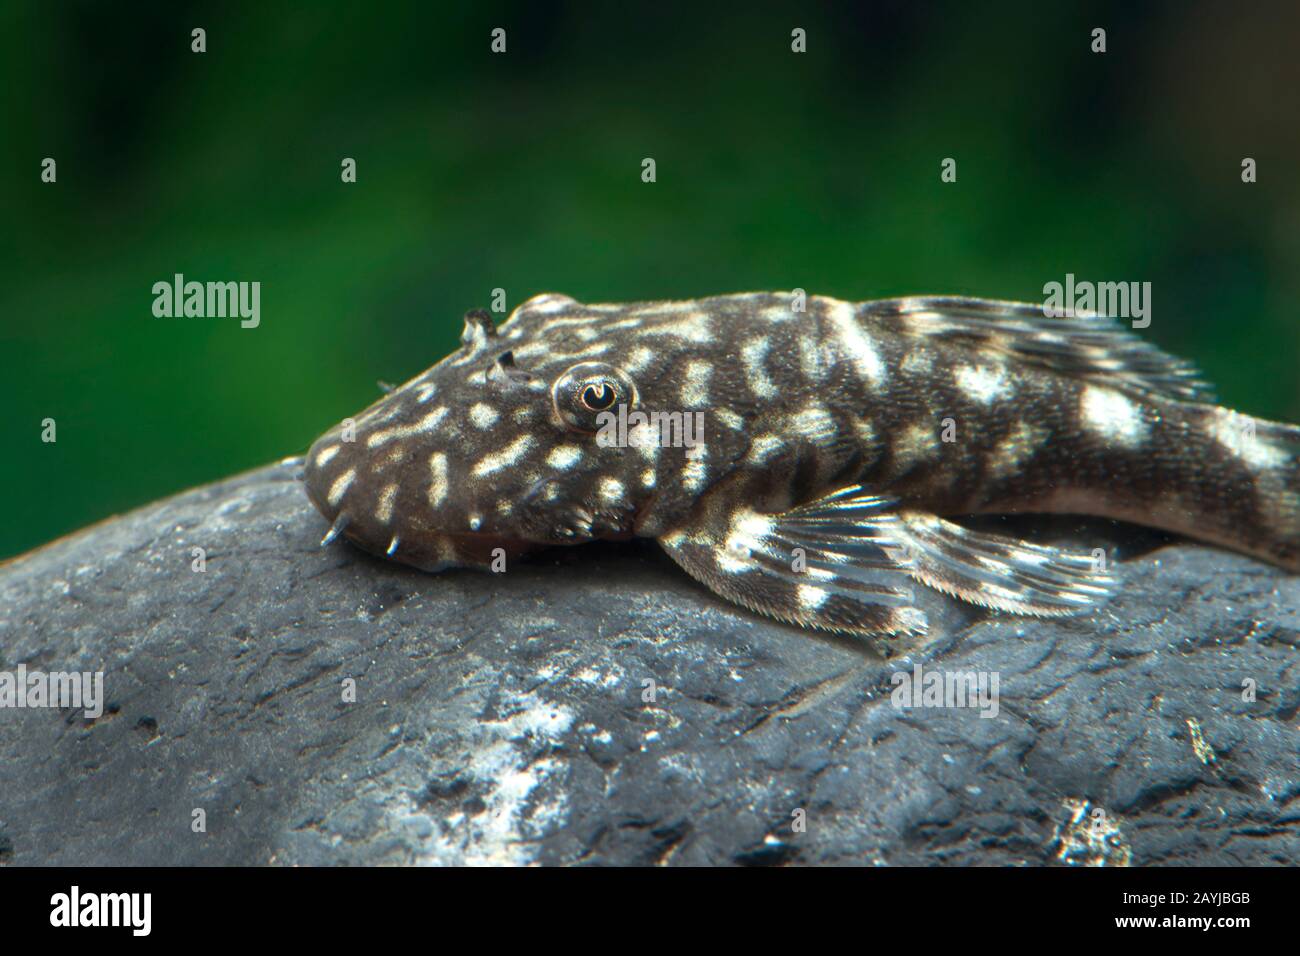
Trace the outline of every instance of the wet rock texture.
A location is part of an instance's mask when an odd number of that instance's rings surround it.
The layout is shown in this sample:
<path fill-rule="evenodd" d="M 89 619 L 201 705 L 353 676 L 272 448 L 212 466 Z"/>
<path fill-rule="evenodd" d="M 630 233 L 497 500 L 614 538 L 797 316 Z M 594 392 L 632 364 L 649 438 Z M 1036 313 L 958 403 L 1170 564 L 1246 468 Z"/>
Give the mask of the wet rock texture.
<path fill-rule="evenodd" d="M 1121 564 L 1122 592 L 1087 620 L 1045 621 L 989 616 L 925 595 L 934 635 L 887 658 L 863 642 L 797 631 L 722 604 L 687 578 L 649 543 L 552 551 L 497 575 L 458 571 L 434 577 L 372 559 L 342 544 L 318 548 L 324 526 L 287 465 L 272 466 L 157 503 L 0 566 L 0 671 L 104 671 L 106 709 L 98 719 L 59 709 L 0 709 L 0 864 L 56 864 L 1284 864 L 1300 856 L 1300 578 L 1222 551 L 1182 544 L 1132 554 Z M 973 674 L 999 683 L 996 707 L 896 706 L 894 674 Z M 195 547 L 205 549 L 206 570 L 195 570 Z"/>

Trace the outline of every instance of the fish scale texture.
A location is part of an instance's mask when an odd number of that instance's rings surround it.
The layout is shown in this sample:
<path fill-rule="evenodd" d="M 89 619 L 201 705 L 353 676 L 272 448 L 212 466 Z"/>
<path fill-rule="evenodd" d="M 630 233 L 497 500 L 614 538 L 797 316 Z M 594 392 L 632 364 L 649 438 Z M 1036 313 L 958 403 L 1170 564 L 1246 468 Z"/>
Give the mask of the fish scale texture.
<path fill-rule="evenodd" d="M 98 719 L 52 709 L 0 709 L 0 864 L 996 864 L 1285 864 L 1300 856 L 1300 578 L 1236 555 L 1185 543 L 1159 548 L 1121 563 L 1118 595 L 1092 618 L 1052 621 L 994 616 L 921 592 L 933 633 L 886 659 L 865 641 L 797 630 L 725 605 L 683 574 L 651 542 L 552 550 L 498 574 L 462 571 L 433 576 L 370 558 L 341 543 L 319 549 L 324 526 L 289 466 L 279 464 L 189 492 L 105 522 L 0 567 L 0 670 L 104 670 L 106 710 Z M 968 708 L 894 706 L 892 676 L 922 671 L 997 673 L 1000 692 L 996 717 Z M 206 549 L 206 571 L 193 571 L 194 547 Z M 1255 683 L 1256 700 L 1243 700 L 1243 680 Z"/>

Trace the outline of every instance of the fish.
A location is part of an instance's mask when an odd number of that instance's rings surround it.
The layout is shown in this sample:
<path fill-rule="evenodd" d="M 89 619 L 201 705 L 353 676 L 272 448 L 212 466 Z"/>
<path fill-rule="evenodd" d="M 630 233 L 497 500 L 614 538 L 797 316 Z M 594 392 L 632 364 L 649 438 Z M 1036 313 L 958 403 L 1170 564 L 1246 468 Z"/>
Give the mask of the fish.
<path fill-rule="evenodd" d="M 331 525 L 323 544 L 341 537 L 366 551 L 428 571 L 465 567 L 498 570 L 531 550 L 603 540 L 653 538 L 685 572 L 723 600 L 798 627 L 889 639 L 925 633 L 930 623 L 915 597 L 919 586 L 996 612 L 1039 617 L 1079 616 L 1103 607 L 1118 587 L 1118 567 L 1099 549 L 1061 547 L 971 528 L 971 515 L 1068 514 L 1117 519 L 1171 532 L 1300 572 L 1300 428 L 1223 408 L 1196 367 L 1142 339 L 1113 318 L 1093 313 L 1047 315 L 1041 304 L 952 296 L 918 296 L 853 302 L 795 291 L 721 295 L 690 300 L 589 304 L 551 292 L 523 301 L 498 328 L 484 309 L 466 313 L 460 349 L 319 437 L 304 458 L 308 498 Z"/>

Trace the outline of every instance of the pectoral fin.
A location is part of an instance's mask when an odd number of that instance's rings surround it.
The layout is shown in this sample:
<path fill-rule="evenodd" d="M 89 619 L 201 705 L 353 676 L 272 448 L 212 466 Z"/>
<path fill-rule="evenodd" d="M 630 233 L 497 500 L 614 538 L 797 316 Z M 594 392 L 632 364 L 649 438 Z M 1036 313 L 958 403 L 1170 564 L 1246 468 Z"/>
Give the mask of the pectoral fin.
<path fill-rule="evenodd" d="M 1014 613 L 1047 616 L 1075 614 L 1107 597 L 1114 581 L 1097 568 L 1089 555 L 974 531 L 919 510 L 900 509 L 897 501 L 853 486 L 780 514 L 763 514 L 740 502 L 725 508 L 720 501 L 706 501 L 692 522 L 661 537 L 663 548 L 689 573 L 723 598 L 771 617 L 809 627 L 859 634 L 916 634 L 926 631 L 926 617 L 914 604 L 912 580 L 977 605 Z"/>
<path fill-rule="evenodd" d="M 914 634 L 926 631 L 926 616 L 913 606 L 914 592 L 908 574 L 911 566 L 898 535 L 903 528 L 892 499 L 870 496 L 853 487 L 782 514 L 762 514 L 743 504 L 727 510 L 707 501 L 694 522 L 659 538 L 667 553 L 690 574 L 725 599 L 780 620 L 831 631 L 867 634 Z"/>

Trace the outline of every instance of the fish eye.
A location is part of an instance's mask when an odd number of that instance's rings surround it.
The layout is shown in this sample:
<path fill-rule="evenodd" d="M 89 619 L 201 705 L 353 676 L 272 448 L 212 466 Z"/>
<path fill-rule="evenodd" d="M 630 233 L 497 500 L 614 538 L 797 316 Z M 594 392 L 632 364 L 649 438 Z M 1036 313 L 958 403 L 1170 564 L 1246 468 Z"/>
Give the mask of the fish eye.
<path fill-rule="evenodd" d="M 608 380 L 599 382 L 599 392 L 596 385 L 590 383 L 583 389 L 580 397 L 583 405 L 591 411 L 602 411 L 613 405 L 617 396 L 616 389 Z"/>
<path fill-rule="evenodd" d="M 599 429 L 598 415 L 622 405 L 630 407 L 638 400 L 635 385 L 627 374 L 615 366 L 597 362 L 584 362 L 569 368 L 557 379 L 552 388 L 552 399 L 555 412 L 566 425 L 578 431 L 594 432 Z"/>

